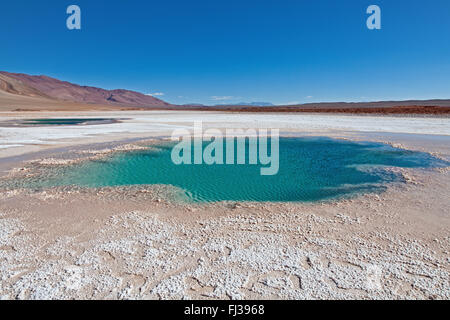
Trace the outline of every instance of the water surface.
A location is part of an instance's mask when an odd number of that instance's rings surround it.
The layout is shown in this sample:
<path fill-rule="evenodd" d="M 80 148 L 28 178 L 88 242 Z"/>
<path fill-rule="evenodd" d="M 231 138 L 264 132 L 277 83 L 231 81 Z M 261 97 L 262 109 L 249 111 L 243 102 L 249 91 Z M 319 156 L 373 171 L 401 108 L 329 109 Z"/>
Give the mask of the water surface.
<path fill-rule="evenodd" d="M 43 118 L 41 119 L 27 119 L 22 121 L 22 124 L 29 125 L 70 125 L 89 124 L 111 122 L 115 121 L 115 119 L 105 118 Z"/>
<path fill-rule="evenodd" d="M 227 200 L 240 201 L 315 201 L 350 196 L 363 193 L 384 191 L 388 183 L 401 182 L 401 177 L 386 168 L 391 167 L 414 168 L 426 168 L 450 165 L 449 163 L 435 158 L 426 153 L 408 151 L 377 143 L 343 141 L 324 138 L 280 138 L 280 161 L 278 174 L 273 176 L 260 176 L 260 165 L 174 165 L 170 156 L 172 145 L 168 144 L 154 147 L 150 150 L 119 153 L 98 161 L 88 161 L 72 166 L 55 169 L 46 177 L 28 181 L 28 186 L 39 187 L 74 185 L 86 187 L 97 187 L 154 184 L 168 184 L 181 188 L 186 198 L 190 201 L 206 202 Z"/>

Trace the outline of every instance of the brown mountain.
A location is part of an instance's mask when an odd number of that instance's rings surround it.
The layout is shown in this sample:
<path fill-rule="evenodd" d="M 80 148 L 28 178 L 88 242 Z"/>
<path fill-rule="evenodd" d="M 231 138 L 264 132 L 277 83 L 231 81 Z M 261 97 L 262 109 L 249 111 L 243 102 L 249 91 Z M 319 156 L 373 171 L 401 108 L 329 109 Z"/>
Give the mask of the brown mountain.
<path fill-rule="evenodd" d="M 207 106 L 194 104 L 188 105 L 172 105 L 154 97 L 137 92 L 123 89 L 109 90 L 87 86 L 82 86 L 41 75 L 37 76 L 4 72 L 0 71 L 0 111 L 45 111 L 118 110 L 138 109 L 143 110 L 159 109 L 172 110 L 197 110 L 243 112 L 280 112 L 362 113 L 385 114 L 415 114 L 450 115 L 450 100 L 426 100 L 392 101 L 362 102 L 348 103 L 342 102 L 320 103 L 311 103 L 298 105 L 282 106 L 233 105 Z"/>
<path fill-rule="evenodd" d="M 154 97 L 137 92 L 123 89 L 109 90 L 87 86 L 82 86 L 42 75 L 38 76 L 4 72 L 0 71 L 0 98 L 2 93 L 7 96 L 14 95 L 25 97 L 54 100 L 82 104 L 90 104 L 128 108 L 163 108 L 171 105 Z"/>
<path fill-rule="evenodd" d="M 51 98 L 38 90 L 27 85 L 21 81 L 6 75 L 2 72 L 0 72 L 0 91 L 7 93 L 26 96 L 33 97 L 38 97 Z"/>

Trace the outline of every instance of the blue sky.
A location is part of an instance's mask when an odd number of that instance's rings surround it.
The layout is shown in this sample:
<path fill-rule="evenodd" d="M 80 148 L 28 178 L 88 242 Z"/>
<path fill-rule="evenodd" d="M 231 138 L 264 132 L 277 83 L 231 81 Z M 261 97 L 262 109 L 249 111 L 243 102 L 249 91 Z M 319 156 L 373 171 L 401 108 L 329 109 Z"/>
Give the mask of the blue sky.
<path fill-rule="evenodd" d="M 31 1 L 16 0 L 3 2 L 0 8 L 0 70 L 47 75 L 84 85 L 100 86 L 109 89 L 124 88 L 147 93 L 164 93 L 160 98 L 173 103 L 199 103 L 208 104 L 265 101 L 277 104 L 328 101 L 360 101 L 404 99 L 450 98 L 450 0 L 299 0 L 291 1 L 215 0 L 199 1 L 173 0 L 155 1 L 51 0 Z M 69 31 L 66 27 L 66 8 L 73 3 L 80 6 L 82 14 L 82 29 Z M 368 30 L 366 26 L 366 8 L 373 3 L 381 7 L 382 30 Z"/>

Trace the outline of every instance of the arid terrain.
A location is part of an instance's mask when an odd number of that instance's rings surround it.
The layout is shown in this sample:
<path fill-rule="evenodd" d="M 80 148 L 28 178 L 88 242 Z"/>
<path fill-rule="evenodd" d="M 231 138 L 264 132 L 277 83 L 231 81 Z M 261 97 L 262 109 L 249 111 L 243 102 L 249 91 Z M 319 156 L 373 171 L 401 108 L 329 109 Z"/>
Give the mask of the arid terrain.
<path fill-rule="evenodd" d="M 208 317 L 280 316 L 290 308 L 302 318 L 305 300 L 450 300 L 450 0 L 366 1 L 308 0 L 264 1 L 45 1 L 15 0 L 0 3 L 0 300 L 71 300 L 151 300 L 150 318 L 160 306 L 163 314 Z"/>
<path fill-rule="evenodd" d="M 0 192 L 0 295 L 3 299 L 267 299 L 450 299 L 450 202 L 448 196 L 450 185 L 449 169 L 393 169 L 401 172 L 404 182 L 390 185 L 386 193 L 365 195 L 350 199 L 309 203 L 282 203 L 224 202 L 209 204 L 190 204 L 174 202 L 170 196 L 174 190 L 169 186 L 144 186 L 91 189 L 64 187 L 43 190 L 5 189 Z M 203 121 L 204 127 L 278 127 L 284 136 L 328 136 L 341 139 L 385 142 L 401 148 L 429 152 L 442 159 L 450 160 L 450 120 L 445 117 L 395 117 L 301 114 L 243 114 L 165 111 L 127 112 L 78 113 L 77 117 L 101 117 L 125 119 L 116 123 L 74 126 L 14 127 L 0 125 L 0 168 L 4 179 L 16 179 L 53 166 L 70 165 L 71 160 L 138 148 L 162 137 L 167 137 L 174 128 L 191 128 L 193 121 Z M 1 123 L 27 118 L 74 117 L 72 112 L 44 113 L 2 113 Z"/>
<path fill-rule="evenodd" d="M 394 101 L 357 102 L 350 103 L 346 102 L 309 103 L 284 106 L 232 105 L 214 105 L 210 106 L 194 104 L 179 105 L 171 104 L 149 95 L 134 91 L 122 89 L 108 90 L 96 87 L 79 85 L 42 75 L 30 75 L 0 71 L 0 111 L 92 111 L 107 110 L 111 111 L 124 110 L 178 110 L 230 112 L 273 113 L 336 113 L 359 114 L 399 114 L 408 115 L 415 114 L 438 115 L 450 115 L 450 99 Z"/>

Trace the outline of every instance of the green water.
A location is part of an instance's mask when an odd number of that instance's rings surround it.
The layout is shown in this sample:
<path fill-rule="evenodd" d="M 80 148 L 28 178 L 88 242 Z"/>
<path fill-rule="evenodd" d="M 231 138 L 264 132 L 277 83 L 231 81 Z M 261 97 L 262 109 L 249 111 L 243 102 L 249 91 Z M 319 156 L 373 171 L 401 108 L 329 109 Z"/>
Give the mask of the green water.
<path fill-rule="evenodd" d="M 114 119 L 102 118 L 44 118 L 42 119 L 28 119 L 23 121 L 24 124 L 39 125 L 75 125 L 88 123 L 92 122 L 109 121 Z"/>
<path fill-rule="evenodd" d="M 280 138 L 280 156 L 279 171 L 277 175 L 269 176 L 260 175 L 260 165 L 174 165 L 171 160 L 171 145 L 161 145 L 157 149 L 116 154 L 100 161 L 90 161 L 77 165 L 58 169 L 47 177 L 28 182 L 29 186 L 38 187 L 73 185 L 88 187 L 95 187 L 152 184 L 168 184 L 181 188 L 187 200 L 204 202 L 225 200 L 244 201 L 314 201 L 349 196 L 362 193 L 384 191 L 388 182 L 401 181 L 400 177 L 385 168 L 387 166 L 410 168 L 419 167 L 424 168 L 450 165 L 425 153 L 407 151 L 376 143 L 359 143 L 320 138 Z"/>

